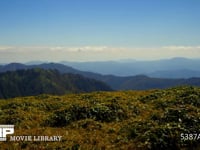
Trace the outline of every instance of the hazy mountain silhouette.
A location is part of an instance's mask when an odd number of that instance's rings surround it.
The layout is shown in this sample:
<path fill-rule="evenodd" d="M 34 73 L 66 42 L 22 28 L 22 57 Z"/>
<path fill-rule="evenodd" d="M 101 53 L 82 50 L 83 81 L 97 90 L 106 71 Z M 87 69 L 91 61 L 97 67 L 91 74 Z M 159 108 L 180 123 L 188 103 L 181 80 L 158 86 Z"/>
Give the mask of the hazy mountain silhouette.
<path fill-rule="evenodd" d="M 196 77 L 200 77 L 200 71 L 191 70 L 187 69 L 183 69 L 179 70 L 178 69 L 176 70 L 163 70 L 152 72 L 154 73 L 150 73 L 147 75 L 151 77 L 166 78 L 185 78 Z"/>
<path fill-rule="evenodd" d="M 200 67 L 199 69 L 200 63 L 200 59 L 188 59 L 179 57 L 179 58 L 166 59 L 153 61 L 146 61 L 126 60 L 113 61 L 97 62 L 61 62 L 61 63 L 72 67 L 83 71 L 87 71 L 94 72 L 106 75 L 110 74 L 118 76 L 131 76 L 140 74 L 144 74 L 148 76 L 154 77 L 167 78 L 183 78 L 200 77 Z"/>

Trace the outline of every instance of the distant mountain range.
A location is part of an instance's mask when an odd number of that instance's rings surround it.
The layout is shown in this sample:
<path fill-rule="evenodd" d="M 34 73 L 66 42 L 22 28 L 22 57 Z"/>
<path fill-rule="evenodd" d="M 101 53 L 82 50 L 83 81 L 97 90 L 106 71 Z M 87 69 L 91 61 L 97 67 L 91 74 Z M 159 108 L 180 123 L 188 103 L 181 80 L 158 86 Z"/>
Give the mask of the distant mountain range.
<path fill-rule="evenodd" d="M 81 71 L 65 65 L 56 63 L 46 63 L 38 65 L 27 65 L 16 63 L 12 63 L 2 66 L 0 66 L 0 72 L 13 71 L 19 70 L 22 69 L 28 69 L 39 68 L 48 70 L 49 69 L 55 69 L 59 71 L 61 73 L 67 73 L 76 74 L 89 78 L 101 81 L 110 86 L 112 89 L 117 90 L 139 90 L 168 88 L 173 86 L 188 85 L 200 86 L 200 78 L 194 77 L 186 79 L 181 78 L 177 79 L 164 78 L 150 77 L 149 77 L 145 75 L 141 75 L 122 77 L 114 75 L 104 75 L 96 73 L 91 72 Z"/>
<path fill-rule="evenodd" d="M 112 89 L 104 83 L 100 81 L 97 81 L 93 79 L 86 78 L 82 76 L 73 74 L 62 74 L 56 70 L 47 70 L 36 68 L 34 69 L 30 69 L 13 71 L 9 71 L 2 73 L 0 73 L 0 98 L 8 98 L 20 96 L 31 96 L 41 94 L 54 94 L 58 95 L 70 93 L 90 92 L 95 91 L 109 91 Z M 14 64 L 13 65 L 9 65 L 7 66 L 11 69 L 15 69 L 16 70 L 18 66 L 21 70 L 23 65 L 18 64 Z"/>
<path fill-rule="evenodd" d="M 118 76 L 132 76 L 140 74 L 142 74 L 146 75 L 150 77 L 169 78 L 183 78 L 200 77 L 200 59 L 196 59 L 176 58 L 171 58 L 173 59 L 168 59 L 152 61 L 147 61 L 125 60 L 121 61 L 89 62 L 61 62 L 62 64 L 70 66 L 79 70 L 86 71 L 94 72 L 106 75 L 110 74 Z"/>

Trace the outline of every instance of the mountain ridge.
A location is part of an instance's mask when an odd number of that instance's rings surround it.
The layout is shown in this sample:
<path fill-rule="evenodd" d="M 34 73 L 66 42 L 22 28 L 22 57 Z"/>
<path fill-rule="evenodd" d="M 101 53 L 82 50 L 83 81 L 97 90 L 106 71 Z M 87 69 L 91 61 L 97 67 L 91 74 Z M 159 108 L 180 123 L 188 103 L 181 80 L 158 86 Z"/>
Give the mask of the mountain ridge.
<path fill-rule="evenodd" d="M 189 85 L 200 86 L 200 78 L 191 78 L 187 79 L 181 78 L 178 79 L 162 78 L 149 77 L 145 75 L 129 76 L 125 77 L 121 77 L 113 75 L 104 75 L 96 73 L 91 72 L 81 71 L 65 65 L 56 63 L 46 63 L 44 64 L 37 65 L 33 65 L 27 66 L 29 65 L 18 64 L 20 67 L 24 65 L 24 69 L 31 69 L 36 68 L 47 69 L 54 69 L 58 70 L 61 74 L 67 73 L 78 74 L 84 76 L 84 77 L 94 79 L 105 83 L 110 86 L 113 90 L 137 90 L 156 89 L 160 89 L 183 85 Z M 9 64 L 8 67 L 17 69 L 17 64 L 13 64 L 16 66 L 14 67 L 9 67 L 13 65 Z M 6 67 L 4 65 L 4 72 Z M 2 71 L 1 66 L 0 71 L 1 73 Z"/>

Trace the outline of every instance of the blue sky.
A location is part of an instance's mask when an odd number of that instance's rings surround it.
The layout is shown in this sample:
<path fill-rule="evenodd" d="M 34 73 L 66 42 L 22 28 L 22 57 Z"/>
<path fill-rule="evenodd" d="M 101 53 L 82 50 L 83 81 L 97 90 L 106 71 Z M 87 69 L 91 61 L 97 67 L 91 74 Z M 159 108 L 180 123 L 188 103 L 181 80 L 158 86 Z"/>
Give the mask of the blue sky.
<path fill-rule="evenodd" d="M 51 61 L 68 60 L 78 61 L 97 60 L 95 59 L 103 60 L 131 58 L 136 59 L 155 59 L 180 56 L 199 57 L 200 25 L 200 0 L 0 0 L 0 58 L 3 62 L 13 58 L 16 61 L 27 61 L 31 59 L 42 59 Z M 175 50 L 172 53 L 172 47 Z M 69 55 L 64 58 L 63 55 Z M 20 57 L 17 55 L 24 55 Z M 54 54 L 60 52 L 60 54 Z"/>

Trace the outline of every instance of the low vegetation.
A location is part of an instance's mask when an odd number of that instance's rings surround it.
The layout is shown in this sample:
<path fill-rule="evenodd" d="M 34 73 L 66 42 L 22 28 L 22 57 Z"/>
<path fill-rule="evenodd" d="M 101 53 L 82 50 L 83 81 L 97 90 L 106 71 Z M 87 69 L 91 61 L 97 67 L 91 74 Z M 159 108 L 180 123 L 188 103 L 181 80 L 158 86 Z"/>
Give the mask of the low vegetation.
<path fill-rule="evenodd" d="M 14 135 L 45 135 L 49 136 L 54 135 L 61 135 L 63 140 L 55 142 L 18 141 L 14 142 L 9 141 L 0 143 L 0 149 L 25 149 L 29 150 L 36 149 L 51 149 L 86 150 L 126 149 L 135 150 L 166 149 L 178 149 L 176 150 L 196 149 L 200 148 L 200 139 L 196 139 L 192 138 L 186 139 L 186 134 L 200 134 L 200 88 L 184 86 L 182 87 L 172 88 L 164 90 L 134 91 L 102 92 L 97 92 L 78 94 L 70 94 L 62 96 L 43 95 L 26 97 L 21 97 L 10 99 L 0 101 L 0 124 L 15 124 L 15 131 Z"/>

